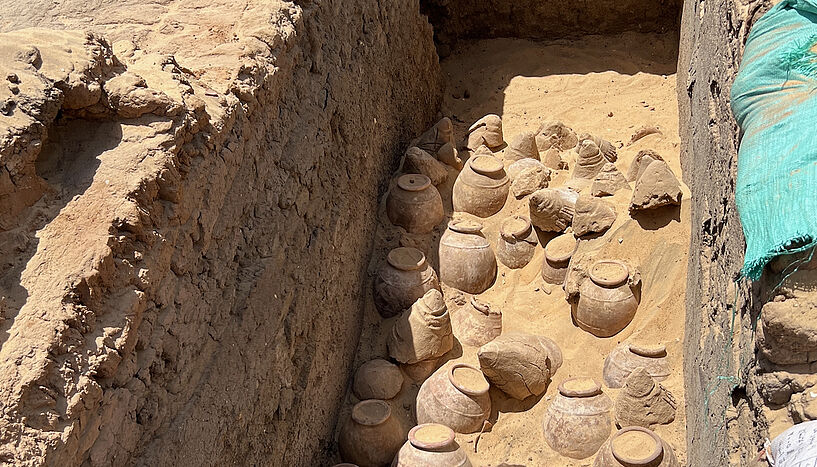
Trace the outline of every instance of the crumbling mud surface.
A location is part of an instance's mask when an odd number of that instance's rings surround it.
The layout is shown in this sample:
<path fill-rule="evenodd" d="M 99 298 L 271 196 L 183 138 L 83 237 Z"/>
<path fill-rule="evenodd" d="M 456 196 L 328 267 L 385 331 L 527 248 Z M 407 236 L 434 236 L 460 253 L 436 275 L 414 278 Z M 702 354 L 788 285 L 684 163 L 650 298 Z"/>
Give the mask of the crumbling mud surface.
<path fill-rule="evenodd" d="M 178 2 L 101 2 L 89 11 L 84 3 L 13 2 L 0 12 L 0 154 L 0 303 L 3 319 L 0 329 L 0 462 L 18 465 L 225 465 L 229 464 L 322 465 L 360 331 L 362 295 L 381 181 L 396 167 L 401 147 L 430 123 L 439 104 L 440 72 L 428 22 L 420 15 L 418 2 L 326 1 L 319 2 L 208 2 L 204 5 Z"/>

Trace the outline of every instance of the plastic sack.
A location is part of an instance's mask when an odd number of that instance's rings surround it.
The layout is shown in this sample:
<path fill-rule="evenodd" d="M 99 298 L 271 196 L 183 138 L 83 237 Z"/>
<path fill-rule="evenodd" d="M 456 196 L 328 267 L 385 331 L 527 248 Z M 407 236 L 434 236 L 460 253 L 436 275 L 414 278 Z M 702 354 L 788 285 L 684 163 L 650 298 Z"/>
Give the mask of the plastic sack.
<path fill-rule="evenodd" d="M 737 207 L 747 243 L 742 275 L 755 279 L 760 277 L 766 264 L 776 256 L 803 251 L 817 245 L 817 121 L 817 4 L 817 0 L 783 0 L 757 21 L 749 35 L 740 69 L 731 91 L 732 110 L 743 134 L 739 152 L 736 194 Z"/>
<path fill-rule="evenodd" d="M 777 467 L 800 467 L 817 465 L 817 421 L 810 421 L 793 426 L 786 430 L 767 445 L 767 458 L 772 466 Z"/>

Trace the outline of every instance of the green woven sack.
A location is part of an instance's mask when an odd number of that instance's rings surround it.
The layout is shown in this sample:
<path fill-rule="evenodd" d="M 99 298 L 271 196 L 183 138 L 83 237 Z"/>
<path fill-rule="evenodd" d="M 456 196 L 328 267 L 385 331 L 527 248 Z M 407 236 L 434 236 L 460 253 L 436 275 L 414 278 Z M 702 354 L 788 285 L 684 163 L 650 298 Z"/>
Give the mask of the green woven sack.
<path fill-rule="evenodd" d="M 732 110 L 743 134 L 739 152 L 736 201 L 747 244 L 742 275 L 755 279 L 760 277 L 766 264 L 776 256 L 795 253 L 817 245 L 817 52 L 817 0 L 784 0 L 769 11 L 754 25 L 748 38 L 741 66 L 731 91 Z"/>

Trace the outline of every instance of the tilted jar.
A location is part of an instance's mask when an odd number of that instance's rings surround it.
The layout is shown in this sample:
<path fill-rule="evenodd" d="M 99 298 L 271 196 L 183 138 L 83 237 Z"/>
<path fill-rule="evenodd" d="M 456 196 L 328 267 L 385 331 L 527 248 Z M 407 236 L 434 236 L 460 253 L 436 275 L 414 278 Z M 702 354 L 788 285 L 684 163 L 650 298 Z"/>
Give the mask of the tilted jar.
<path fill-rule="evenodd" d="M 445 365 L 439 369 L 421 385 L 416 400 L 416 412 L 418 424 L 431 423 L 436 423 L 444 425 L 459 433 L 473 433 L 479 431 L 483 426 L 483 422 L 489 418 L 491 407 L 491 401 L 489 393 L 489 384 L 487 380 L 479 369 L 467 364 L 458 363 L 451 365 Z"/>
<path fill-rule="evenodd" d="M 548 407 L 544 416 L 543 425 L 545 440 L 550 447 L 561 455 L 577 459 L 582 459 L 592 456 L 604 443 L 610 435 L 612 426 L 611 410 L 613 405 L 612 400 L 602 392 L 600 384 L 591 378 L 571 378 L 563 382 L 559 387 L 559 392 Z"/>
<path fill-rule="evenodd" d="M 639 367 L 643 367 L 648 374 L 655 380 L 660 382 L 667 379 L 671 372 L 671 366 L 667 356 L 666 347 L 660 344 L 651 346 L 631 344 L 625 342 L 615 347 L 604 361 L 603 376 L 604 380 L 608 387 L 615 388 L 623 387 L 627 378 Z"/>
<path fill-rule="evenodd" d="M 455 181 L 452 193 L 452 200 L 454 211 L 467 212 L 479 217 L 488 217 L 500 211 L 504 205 L 508 196 L 510 185 L 510 180 L 505 172 L 503 162 L 496 157 L 485 155 L 480 155 L 469 159 Z"/>
<path fill-rule="evenodd" d="M 472 221 L 462 220 L 450 222 L 447 229 L 440 238 L 439 248 L 440 278 L 447 285 L 468 293 L 475 294 L 482 293 L 492 285 L 496 277 L 497 269 L 496 258 L 488 240 L 482 235 L 482 224 Z"/>
<path fill-rule="evenodd" d="M 579 327 L 586 331 L 599 337 L 610 337 L 621 331 L 632 321 L 638 306 L 638 302 L 629 284 L 629 269 L 622 261 L 602 260 L 595 263 L 589 273 L 589 279 L 582 281 L 579 291 L 579 298 L 574 309 L 574 318 Z"/>
<path fill-rule="evenodd" d="M 594 462 L 593 467 L 679 467 L 679 463 L 671 447 L 653 431 L 642 427 L 625 427 L 613 434 L 610 439 L 601 449 Z"/>
<path fill-rule="evenodd" d="M 395 225 L 402 227 L 411 233 L 427 233 L 444 220 L 444 210 L 441 196 L 437 189 L 433 186 L 429 177 L 421 174 L 406 174 L 399 177 L 396 184 L 387 197 L 387 214 L 390 221 Z"/>
<path fill-rule="evenodd" d="M 381 316 L 388 318 L 396 315 L 408 308 L 428 291 L 434 289 L 440 290 L 440 284 L 436 273 L 427 261 L 423 252 L 417 249 L 409 247 L 397 247 L 388 253 L 386 261 L 377 272 L 373 283 L 374 301 L 377 309 Z"/>
<path fill-rule="evenodd" d="M 479 347 L 491 341 L 500 335 L 502 330 L 502 316 L 501 311 L 497 308 L 472 296 L 468 303 L 464 306 L 454 311 L 451 315 L 452 327 L 454 334 L 461 343 L 476 347 Z"/>
<path fill-rule="evenodd" d="M 566 277 L 571 258 L 575 251 L 577 246 L 577 241 L 573 234 L 569 232 L 551 239 L 545 246 L 545 256 L 541 271 L 541 275 L 545 282 L 556 285 L 562 285 Z"/>
<path fill-rule="evenodd" d="M 538 241 L 536 233 L 533 229 L 528 218 L 521 216 L 514 216 L 505 220 L 501 226 L 499 240 L 497 244 L 496 257 L 506 266 L 513 269 L 522 268 L 530 262 L 534 255 Z"/>
<path fill-rule="evenodd" d="M 409 431 L 408 440 L 399 451 L 393 462 L 391 467 L 471 467 L 472 465 L 465 452 L 456 441 L 454 431 L 444 425 L 433 423 L 429 423 L 416 426 Z"/>
<path fill-rule="evenodd" d="M 377 467 L 389 465 L 405 440 L 405 432 L 399 420 L 393 417 L 389 404 L 381 400 L 366 400 L 360 402 L 353 407 L 350 418 L 346 421 L 340 431 L 338 442 L 340 454 L 344 461 L 354 463 L 361 467 Z"/>

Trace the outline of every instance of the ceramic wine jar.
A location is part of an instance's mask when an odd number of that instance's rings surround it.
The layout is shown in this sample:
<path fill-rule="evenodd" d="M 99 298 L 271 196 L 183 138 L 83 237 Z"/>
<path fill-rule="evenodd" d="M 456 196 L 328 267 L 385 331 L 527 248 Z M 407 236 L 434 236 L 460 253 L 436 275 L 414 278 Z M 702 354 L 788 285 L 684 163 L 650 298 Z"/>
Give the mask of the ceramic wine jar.
<path fill-rule="evenodd" d="M 512 269 L 517 269 L 526 266 L 533 258 L 538 241 L 536 233 L 533 229 L 528 218 L 521 216 L 514 216 L 505 220 L 501 226 L 499 240 L 497 244 L 496 256 L 504 265 Z"/>
<path fill-rule="evenodd" d="M 378 271 L 373 284 L 375 305 L 381 316 L 388 318 L 396 315 L 408 308 L 428 291 L 434 289 L 441 290 L 437 275 L 433 269 L 428 263 L 423 252 L 414 248 L 406 247 L 399 247 L 390 251 L 385 262 Z"/>
<path fill-rule="evenodd" d="M 431 423 L 436 423 L 444 425 L 459 433 L 471 433 L 479 431 L 489 416 L 491 408 L 491 401 L 489 393 L 489 384 L 481 371 L 475 367 L 461 363 L 441 367 L 421 385 L 416 400 L 416 412 L 418 424 Z"/>
<path fill-rule="evenodd" d="M 452 221 L 440 239 L 439 248 L 440 278 L 447 285 L 472 294 L 478 294 L 483 292 L 491 286 L 496 278 L 497 266 L 495 255 L 488 241 L 482 234 L 482 224 L 472 221 L 463 220 L 461 221 Z"/>
<path fill-rule="evenodd" d="M 404 379 L 403 375 L 398 366 L 383 359 L 378 358 L 366 362 L 359 367 L 355 373 L 353 379 L 353 391 L 356 397 L 362 400 L 371 399 L 377 399 L 386 400 L 395 397 L 400 391 L 402 387 Z"/>
<path fill-rule="evenodd" d="M 429 177 L 421 174 L 407 174 L 399 177 L 395 186 L 388 195 L 386 206 L 389 220 L 395 225 L 402 227 L 411 233 L 427 233 L 443 221 L 444 213 L 442 199 L 437 189 L 433 186 Z"/>
<path fill-rule="evenodd" d="M 380 400 L 365 400 L 355 405 L 352 410 L 350 418 L 346 421 L 339 433 L 338 445 L 341 456 L 344 461 L 353 463 L 361 467 L 377 467 L 389 465 L 405 440 L 405 433 L 400 422 L 392 416 L 391 409 L 388 403 Z"/>
<path fill-rule="evenodd" d="M 606 384 L 612 388 L 622 388 L 626 380 L 638 367 L 643 367 L 650 376 L 657 381 L 667 380 L 671 372 L 671 368 L 665 346 L 661 345 L 648 346 L 623 343 L 613 349 L 604 362 L 603 376 Z"/>
<path fill-rule="evenodd" d="M 486 302 L 481 301 L 475 297 L 471 297 L 470 301 L 464 306 L 454 311 L 451 318 L 453 331 L 455 335 L 461 343 L 476 347 L 479 347 L 491 341 L 500 335 L 502 330 L 502 315 L 500 310 Z"/>
<path fill-rule="evenodd" d="M 488 217 L 500 211 L 504 205 L 509 192 L 510 181 L 504 169 L 504 164 L 500 159 L 486 155 L 481 155 L 470 158 L 458 176 L 453 186 L 452 197 L 454 211 L 467 212 L 479 217 Z"/>
<path fill-rule="evenodd" d="M 671 447 L 654 432 L 642 427 L 625 427 L 612 435 L 610 439 L 601 449 L 592 467 L 679 467 L 679 463 Z"/>
<path fill-rule="evenodd" d="M 621 261 L 603 260 L 595 263 L 589 273 L 589 278 L 582 281 L 579 291 L 579 299 L 574 309 L 574 318 L 579 327 L 599 337 L 610 337 L 621 331 L 632 321 L 638 306 L 638 302 L 629 284 L 629 268 Z"/>
<path fill-rule="evenodd" d="M 455 440 L 455 432 L 446 426 L 434 423 L 417 425 L 409 431 L 408 440 L 399 451 L 393 462 L 391 467 L 471 467 L 472 465 L 465 452 Z"/>
<path fill-rule="evenodd" d="M 432 289 L 419 299 L 395 320 L 387 342 L 389 355 L 397 361 L 406 364 L 414 364 L 440 357 L 453 348 L 453 337 L 450 318 L 445 302 L 440 291 Z"/>
<path fill-rule="evenodd" d="M 612 400 L 602 392 L 600 384 L 591 378 L 574 378 L 564 381 L 559 387 L 559 392 L 545 412 L 543 424 L 545 439 L 548 445 L 561 455 L 577 459 L 582 459 L 592 456 L 604 443 L 610 435 L 612 424 L 611 410 L 613 405 Z"/>
<path fill-rule="evenodd" d="M 572 233 L 567 233 L 558 236 L 550 240 L 545 247 L 545 258 L 542 266 L 541 275 L 545 282 L 556 285 L 562 285 L 566 277 L 570 261 L 577 247 L 577 241 Z"/>

